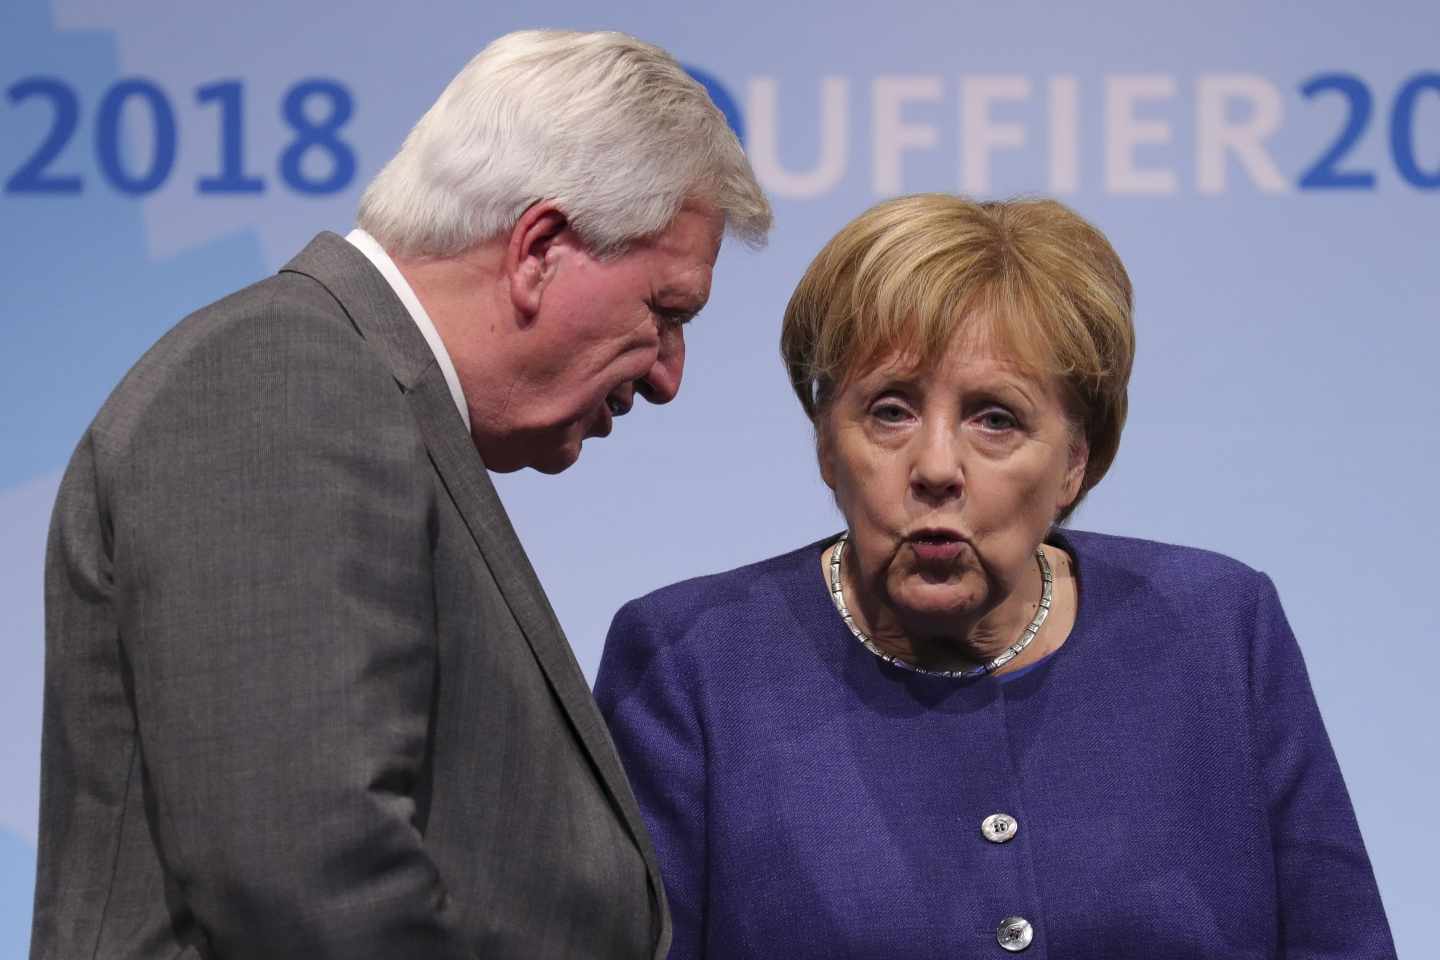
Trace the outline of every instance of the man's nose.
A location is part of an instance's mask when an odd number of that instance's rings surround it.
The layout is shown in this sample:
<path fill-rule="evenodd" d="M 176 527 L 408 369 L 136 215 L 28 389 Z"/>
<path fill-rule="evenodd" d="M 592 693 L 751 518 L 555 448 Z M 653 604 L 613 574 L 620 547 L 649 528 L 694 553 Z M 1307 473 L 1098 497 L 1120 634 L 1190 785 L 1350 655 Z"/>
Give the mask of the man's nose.
<path fill-rule="evenodd" d="M 668 403 L 678 395 L 683 374 L 685 351 L 683 329 L 678 325 L 662 331 L 660 347 L 656 360 L 649 372 L 635 384 L 637 392 L 652 404 Z"/>

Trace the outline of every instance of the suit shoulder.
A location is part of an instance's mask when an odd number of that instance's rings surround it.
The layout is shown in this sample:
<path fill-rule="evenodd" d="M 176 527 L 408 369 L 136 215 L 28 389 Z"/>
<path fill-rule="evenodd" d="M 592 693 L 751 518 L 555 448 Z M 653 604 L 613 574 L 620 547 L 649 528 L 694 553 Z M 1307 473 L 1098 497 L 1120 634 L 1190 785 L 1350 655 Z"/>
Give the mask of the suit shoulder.
<path fill-rule="evenodd" d="M 818 557 L 823 541 L 793 551 L 719 573 L 689 579 L 658 589 L 625 604 L 616 614 L 609 630 L 595 686 L 596 697 L 607 714 L 640 687 L 650 683 L 674 690 L 690 688 L 697 678 L 725 668 L 725 664 L 756 657 L 756 637 L 792 635 L 794 606 L 811 602 L 819 591 Z"/>
<path fill-rule="evenodd" d="M 120 390 L 139 380 L 141 386 L 159 374 L 216 351 L 225 351 L 231 364 L 269 361 L 288 348 L 317 341 L 344 346 L 364 343 L 342 307 L 327 290 L 313 279 L 289 271 L 266 278 L 196 310 L 180 321 L 146 352 L 121 382 Z"/>
<path fill-rule="evenodd" d="M 741 624 L 750 629 L 782 611 L 797 591 L 814 590 L 814 584 L 806 575 L 820 576 L 817 559 L 826 539 L 776 556 L 718 573 L 691 578 L 658 589 L 626 603 L 616 615 L 611 631 L 612 642 L 617 635 L 641 634 L 653 643 L 684 643 L 687 639 L 724 633 L 725 624 Z"/>
<path fill-rule="evenodd" d="M 1065 530 L 1059 539 L 1069 544 L 1075 553 L 1083 591 L 1088 569 L 1113 580 L 1118 578 L 1160 589 L 1168 597 L 1175 600 L 1188 598 L 1200 601 L 1223 595 L 1232 597 L 1253 596 L 1269 587 L 1269 580 L 1264 574 L 1241 561 L 1211 550 L 1156 541 L 1088 532 Z"/>
<path fill-rule="evenodd" d="M 365 341 L 343 308 L 323 286 L 308 277 L 287 272 L 267 278 L 197 310 L 172 328 L 141 357 L 108 398 L 91 427 L 102 449 L 123 448 L 144 424 L 171 414 L 187 416 L 249 398 L 279 394 L 308 406 L 355 407 L 359 397 L 384 397 L 373 388 L 394 385 L 383 360 Z M 296 388 L 306 378 L 323 385 L 325 390 Z"/>

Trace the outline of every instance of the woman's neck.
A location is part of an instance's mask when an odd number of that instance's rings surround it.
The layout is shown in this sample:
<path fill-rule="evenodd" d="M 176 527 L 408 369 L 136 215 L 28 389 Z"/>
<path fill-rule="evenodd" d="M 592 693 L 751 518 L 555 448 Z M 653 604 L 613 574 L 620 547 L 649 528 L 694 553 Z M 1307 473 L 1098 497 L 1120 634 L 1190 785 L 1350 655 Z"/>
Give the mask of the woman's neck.
<path fill-rule="evenodd" d="M 841 569 L 842 585 L 850 612 L 861 630 L 885 653 L 924 670 L 941 671 L 973 669 L 994 659 L 1017 641 L 1036 616 L 1043 590 L 1043 579 L 1038 563 L 1031 563 L 1015 587 L 996 604 L 971 616 L 938 623 L 931 619 L 907 619 L 885 600 L 881 591 L 859 581 L 857 564 L 844 562 Z M 1067 553 L 1057 547 L 1045 546 L 1054 581 L 1050 611 L 1040 631 L 1019 655 L 995 672 L 1003 674 L 1036 662 L 1062 645 L 1075 621 L 1076 596 L 1073 566 Z M 822 552 L 822 570 L 828 581 L 831 547 Z"/>

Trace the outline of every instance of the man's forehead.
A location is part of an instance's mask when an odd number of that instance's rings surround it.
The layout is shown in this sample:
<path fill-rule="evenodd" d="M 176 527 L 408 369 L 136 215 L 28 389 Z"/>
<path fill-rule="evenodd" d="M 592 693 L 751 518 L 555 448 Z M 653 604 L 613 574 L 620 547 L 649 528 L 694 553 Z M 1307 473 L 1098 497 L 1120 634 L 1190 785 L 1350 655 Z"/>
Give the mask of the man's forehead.
<path fill-rule="evenodd" d="M 715 260 L 718 253 L 718 234 L 713 242 L 703 233 L 690 229 L 669 237 L 656 248 L 652 280 L 657 296 L 678 298 L 688 300 L 704 297 L 710 285 Z"/>
<path fill-rule="evenodd" d="M 672 222 L 656 239 L 656 246 L 667 251 L 706 255 L 709 262 L 713 262 L 723 238 L 725 223 L 723 215 L 713 206 L 696 202 L 687 202 L 680 210 Z"/>

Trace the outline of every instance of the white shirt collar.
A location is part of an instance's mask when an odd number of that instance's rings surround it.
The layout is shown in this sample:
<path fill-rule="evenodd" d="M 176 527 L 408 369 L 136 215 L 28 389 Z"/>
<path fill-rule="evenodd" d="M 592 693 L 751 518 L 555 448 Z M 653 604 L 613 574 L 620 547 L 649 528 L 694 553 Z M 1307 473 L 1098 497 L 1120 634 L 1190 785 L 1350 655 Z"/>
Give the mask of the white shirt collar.
<path fill-rule="evenodd" d="M 437 330 L 408 282 L 383 247 L 363 229 L 355 228 L 345 238 L 368 258 L 387 281 L 405 307 L 434 354 L 455 403 L 469 432 L 471 423 L 467 404 L 455 367 Z"/>

